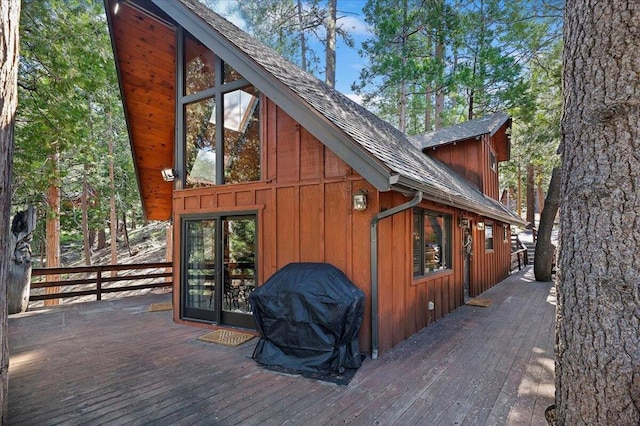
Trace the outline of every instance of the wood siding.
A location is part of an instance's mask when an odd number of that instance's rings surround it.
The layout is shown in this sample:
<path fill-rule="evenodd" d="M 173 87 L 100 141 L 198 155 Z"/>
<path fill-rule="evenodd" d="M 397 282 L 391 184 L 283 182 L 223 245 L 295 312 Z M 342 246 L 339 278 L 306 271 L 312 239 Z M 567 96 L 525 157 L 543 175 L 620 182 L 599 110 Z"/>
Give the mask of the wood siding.
<path fill-rule="evenodd" d="M 499 200 L 499 181 L 498 176 L 499 162 L 508 160 L 508 140 L 505 131 L 500 131 L 492 137 L 488 134 L 484 134 L 477 139 L 469 139 L 425 150 L 427 154 L 442 161 L 486 195 L 494 199 Z M 493 153 L 495 160 L 495 169 L 491 168 L 490 154 Z"/>
<path fill-rule="evenodd" d="M 430 149 L 424 151 L 429 155 L 443 162 L 481 191 L 483 190 L 483 180 L 484 174 L 481 160 L 483 153 L 482 146 L 476 139 L 472 139 Z"/>
<path fill-rule="evenodd" d="M 175 102 L 175 88 L 176 74 L 175 55 L 176 39 L 175 30 L 158 20 L 123 2 L 117 15 L 112 14 L 114 4 L 108 1 L 107 8 L 113 28 L 112 37 L 117 62 L 132 148 L 143 206 L 147 218 L 153 220 L 165 220 L 170 218 L 173 184 L 162 179 L 160 171 L 165 167 L 174 167 Z"/>
<path fill-rule="evenodd" d="M 360 335 L 361 348 L 365 353 L 371 350 L 371 319 L 370 232 L 371 219 L 378 212 L 409 201 L 409 197 L 395 192 L 379 193 L 326 147 L 268 99 L 262 101 L 262 181 L 258 182 L 174 191 L 174 218 L 178 224 L 182 214 L 256 211 L 258 218 L 257 282 L 260 286 L 275 272 L 290 262 L 328 262 L 339 268 L 366 294 L 365 316 Z M 412 210 L 405 211 L 380 221 L 378 226 L 379 330 L 379 352 L 384 352 L 428 325 L 448 314 L 463 304 L 462 231 L 457 225 L 462 212 L 443 205 L 423 201 L 419 207 L 452 215 L 452 269 L 417 278 L 413 278 Z M 494 253 L 484 253 L 484 235 L 476 231 L 471 291 L 473 296 L 492 286 L 507 275 L 510 260 L 508 243 L 501 247 L 497 241 Z M 354 211 L 351 206 L 353 194 L 361 190 L 368 191 L 368 208 L 364 211 Z M 175 283 L 180 281 L 179 244 L 175 245 Z M 174 291 L 175 306 L 179 306 L 179 286 Z M 174 228 L 176 241 L 180 241 L 180 226 Z M 428 311 L 429 301 L 434 302 L 435 310 Z M 177 310 L 175 321 L 181 322 Z"/>
<path fill-rule="evenodd" d="M 174 191 L 174 216 L 177 224 L 183 214 L 215 212 L 258 211 L 258 232 L 257 281 L 260 286 L 275 272 L 291 262 L 328 262 L 342 270 L 367 296 L 366 319 L 370 317 L 370 260 L 369 230 L 371 217 L 377 209 L 377 197 L 375 189 L 359 176 L 348 166 L 272 102 L 263 98 L 262 147 L 262 181 L 258 182 Z M 369 209 L 363 212 L 352 211 L 352 194 L 364 189 L 369 195 Z M 365 320 L 361 333 L 362 348 L 370 348 L 370 322 Z M 178 246 L 175 255 L 175 271 L 180 271 Z M 180 229 L 175 227 L 176 241 L 180 241 Z M 176 286 L 176 307 L 179 290 Z"/>
<path fill-rule="evenodd" d="M 413 210 L 408 210 L 380 221 L 378 228 L 378 254 L 380 351 L 384 352 L 423 328 L 453 311 L 463 303 L 462 252 L 462 233 L 458 225 L 458 212 L 452 208 L 424 201 L 419 207 L 452 215 L 452 269 L 433 273 L 420 277 L 413 277 L 413 243 L 412 238 Z M 405 196 L 394 192 L 380 194 L 381 208 L 389 208 L 408 201 Z M 434 311 L 428 311 L 428 304 L 431 300 L 434 304 Z"/>
<path fill-rule="evenodd" d="M 479 295 L 507 277 L 510 273 L 510 253 L 511 247 L 509 234 L 504 241 L 504 223 L 493 220 L 488 220 L 476 215 L 466 215 L 472 219 L 473 255 L 471 261 L 470 296 L 474 297 Z M 492 251 L 485 248 L 485 231 L 478 230 L 477 222 L 482 221 L 486 224 L 492 223 L 494 231 L 494 247 Z"/>

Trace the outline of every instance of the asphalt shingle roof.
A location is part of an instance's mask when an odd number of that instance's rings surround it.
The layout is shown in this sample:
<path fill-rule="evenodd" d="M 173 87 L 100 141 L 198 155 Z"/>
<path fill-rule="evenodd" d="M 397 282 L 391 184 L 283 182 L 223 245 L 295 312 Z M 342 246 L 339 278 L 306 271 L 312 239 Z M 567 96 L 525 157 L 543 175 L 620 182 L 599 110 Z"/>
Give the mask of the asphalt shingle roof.
<path fill-rule="evenodd" d="M 509 120 L 509 116 L 504 112 L 492 113 L 481 118 L 472 120 L 435 131 L 411 137 L 411 140 L 415 146 L 421 149 L 429 148 L 477 137 L 486 134 L 492 135 L 496 132 Z"/>
<path fill-rule="evenodd" d="M 252 59 L 256 65 L 276 79 L 292 93 L 304 100 L 310 109 L 321 115 L 347 135 L 358 146 L 384 166 L 392 173 L 396 173 L 416 183 L 416 189 L 427 187 L 432 192 L 439 194 L 443 203 L 452 205 L 461 204 L 471 204 L 478 213 L 513 221 L 521 221 L 500 203 L 484 195 L 464 179 L 442 163 L 424 154 L 401 132 L 363 107 L 285 59 L 277 53 L 203 5 L 196 0 L 178 0 L 185 6 L 202 19 L 212 29 L 218 33 L 237 49 Z"/>

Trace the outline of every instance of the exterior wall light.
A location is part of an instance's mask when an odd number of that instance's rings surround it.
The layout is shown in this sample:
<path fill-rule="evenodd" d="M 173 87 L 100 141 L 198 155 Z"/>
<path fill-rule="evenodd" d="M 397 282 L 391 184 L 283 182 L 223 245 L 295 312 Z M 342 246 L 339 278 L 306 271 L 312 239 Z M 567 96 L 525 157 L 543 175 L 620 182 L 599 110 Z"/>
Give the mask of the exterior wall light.
<path fill-rule="evenodd" d="M 478 222 L 477 223 L 477 228 L 479 231 L 483 231 L 485 228 L 485 223 L 480 221 Z"/>
<path fill-rule="evenodd" d="M 358 211 L 363 211 L 367 209 L 367 195 L 366 191 L 360 191 L 354 194 L 353 195 L 353 210 Z"/>
<path fill-rule="evenodd" d="M 176 171 L 171 168 L 163 168 L 161 171 L 162 176 L 163 180 L 167 182 L 171 182 L 175 180 L 176 176 Z"/>

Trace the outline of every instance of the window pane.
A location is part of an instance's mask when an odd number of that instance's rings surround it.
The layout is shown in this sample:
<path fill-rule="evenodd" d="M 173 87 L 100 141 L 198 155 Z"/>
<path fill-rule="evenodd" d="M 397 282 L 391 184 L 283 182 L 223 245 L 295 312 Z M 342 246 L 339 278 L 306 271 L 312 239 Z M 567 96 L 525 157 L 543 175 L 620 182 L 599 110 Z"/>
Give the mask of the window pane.
<path fill-rule="evenodd" d="M 421 231 L 422 227 L 421 224 L 422 210 L 414 211 L 413 218 L 413 272 L 414 276 L 423 275 L 422 264 L 422 250 L 421 252 L 422 244 Z"/>
<path fill-rule="evenodd" d="M 241 79 L 242 78 L 244 78 L 228 64 L 224 62 L 224 70 L 223 83 L 227 83 Z"/>
<path fill-rule="evenodd" d="M 185 94 L 188 95 L 202 91 L 206 89 L 214 87 L 215 83 L 215 77 L 214 54 L 208 49 L 189 35 L 187 34 L 185 44 L 185 56 L 184 60 L 185 80 Z"/>
<path fill-rule="evenodd" d="M 215 97 L 204 100 L 187 105 L 185 110 L 186 122 L 186 146 L 185 152 L 187 176 L 186 183 L 186 187 L 193 187 L 205 185 L 212 185 L 216 183 L 216 169 L 215 134 L 216 132 L 215 121 L 212 117 L 215 112 Z"/>
<path fill-rule="evenodd" d="M 485 249 L 487 250 L 491 250 L 494 248 L 493 245 L 493 225 L 491 224 L 485 224 Z"/>
<path fill-rule="evenodd" d="M 424 271 L 425 273 L 439 270 L 444 268 L 443 264 L 444 264 L 442 255 L 443 251 L 443 240 L 444 220 L 442 216 L 437 216 L 430 214 L 425 214 L 424 221 Z"/>
<path fill-rule="evenodd" d="M 206 220 L 202 221 L 197 221 L 187 222 L 186 227 L 185 245 L 186 251 L 185 255 L 186 283 L 186 307 L 211 310 L 215 310 L 216 306 L 215 287 L 215 220 Z"/>
<path fill-rule="evenodd" d="M 228 218 L 223 222 L 224 236 L 224 291 L 223 310 L 240 313 L 252 313 L 248 300 L 250 293 L 255 289 L 256 269 L 255 257 L 256 249 L 256 224 L 255 217 L 249 218 Z"/>
<path fill-rule="evenodd" d="M 259 93 L 252 86 L 224 94 L 224 171 L 225 183 L 238 183 L 255 181 L 260 179 L 260 126 Z"/>

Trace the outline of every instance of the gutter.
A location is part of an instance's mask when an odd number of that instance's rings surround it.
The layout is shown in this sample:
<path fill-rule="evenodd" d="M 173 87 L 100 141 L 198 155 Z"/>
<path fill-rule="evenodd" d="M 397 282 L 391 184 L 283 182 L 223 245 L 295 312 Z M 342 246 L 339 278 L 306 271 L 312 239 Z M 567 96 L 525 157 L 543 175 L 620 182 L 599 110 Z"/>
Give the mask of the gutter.
<path fill-rule="evenodd" d="M 392 189 L 398 191 L 402 191 L 402 187 L 413 191 L 417 190 L 421 191 L 428 200 L 471 212 L 479 214 L 483 216 L 511 224 L 521 226 L 525 226 L 527 222 L 516 216 L 511 216 L 505 211 L 498 211 L 498 206 L 490 211 L 486 207 L 469 200 L 440 191 L 423 184 L 418 183 L 405 177 L 401 177 Z"/>
<path fill-rule="evenodd" d="M 371 225 L 370 230 L 371 236 L 370 257 L 371 279 L 371 316 L 372 350 L 371 355 L 374 360 L 378 359 L 379 339 L 378 316 L 378 249 L 377 244 L 378 222 L 382 219 L 386 218 L 412 208 L 418 205 L 422 201 L 423 195 L 422 191 L 416 191 L 414 198 L 410 201 L 376 214 L 371 220 Z"/>

